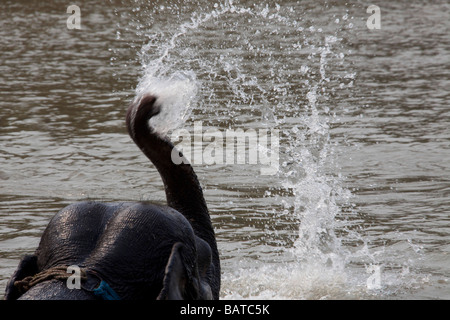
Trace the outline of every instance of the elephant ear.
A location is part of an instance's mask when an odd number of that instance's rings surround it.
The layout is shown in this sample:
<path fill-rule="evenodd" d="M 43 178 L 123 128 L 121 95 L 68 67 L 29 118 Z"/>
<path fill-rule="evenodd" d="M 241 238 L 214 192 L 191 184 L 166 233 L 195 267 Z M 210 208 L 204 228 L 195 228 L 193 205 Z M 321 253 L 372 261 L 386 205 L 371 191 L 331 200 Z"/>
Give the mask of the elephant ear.
<path fill-rule="evenodd" d="M 189 276 L 183 262 L 182 253 L 184 246 L 181 242 L 178 242 L 173 245 L 170 257 L 166 266 L 165 272 L 165 276 L 163 282 L 163 287 L 157 299 L 160 300 L 182 300 L 187 298 L 186 295 L 190 281 Z"/>
<path fill-rule="evenodd" d="M 32 276 L 38 273 L 37 259 L 37 255 L 25 255 L 20 262 L 16 270 L 9 281 L 6 287 L 4 299 L 7 300 L 15 300 L 19 298 L 22 294 L 19 290 L 14 284 L 16 281 L 21 280 L 28 276 Z"/>

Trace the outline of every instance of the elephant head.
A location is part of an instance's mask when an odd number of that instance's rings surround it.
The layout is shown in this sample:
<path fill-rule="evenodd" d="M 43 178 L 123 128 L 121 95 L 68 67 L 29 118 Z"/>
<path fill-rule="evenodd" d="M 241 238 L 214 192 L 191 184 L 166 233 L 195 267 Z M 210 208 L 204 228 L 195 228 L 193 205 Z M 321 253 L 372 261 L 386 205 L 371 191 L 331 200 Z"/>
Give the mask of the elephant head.
<path fill-rule="evenodd" d="M 220 261 L 213 227 L 201 187 L 192 166 L 186 161 L 176 165 L 171 158 L 174 147 L 168 138 L 157 133 L 149 124 L 150 118 L 158 114 L 160 110 L 156 96 L 144 95 L 133 102 L 129 107 L 126 118 L 128 133 L 136 144 L 156 167 L 163 181 L 168 204 L 163 205 L 141 202 L 104 203 L 96 202 L 79 202 L 64 208 L 53 217 L 44 231 L 39 245 L 35 253 L 24 257 L 7 285 L 5 299 L 150 299 L 218 299 L 220 288 Z M 76 279 L 68 270 L 69 266 L 80 267 L 79 286 L 68 286 L 69 282 Z"/>

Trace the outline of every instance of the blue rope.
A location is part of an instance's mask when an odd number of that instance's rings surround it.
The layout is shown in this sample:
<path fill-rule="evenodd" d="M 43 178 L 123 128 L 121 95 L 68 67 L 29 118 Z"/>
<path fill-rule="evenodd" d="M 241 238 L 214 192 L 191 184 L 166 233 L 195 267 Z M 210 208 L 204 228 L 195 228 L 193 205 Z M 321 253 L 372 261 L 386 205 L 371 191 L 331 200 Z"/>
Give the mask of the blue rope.
<path fill-rule="evenodd" d="M 102 280 L 97 288 L 93 290 L 93 293 L 97 296 L 101 297 L 104 300 L 120 300 L 120 298 L 118 294 L 104 281 Z"/>

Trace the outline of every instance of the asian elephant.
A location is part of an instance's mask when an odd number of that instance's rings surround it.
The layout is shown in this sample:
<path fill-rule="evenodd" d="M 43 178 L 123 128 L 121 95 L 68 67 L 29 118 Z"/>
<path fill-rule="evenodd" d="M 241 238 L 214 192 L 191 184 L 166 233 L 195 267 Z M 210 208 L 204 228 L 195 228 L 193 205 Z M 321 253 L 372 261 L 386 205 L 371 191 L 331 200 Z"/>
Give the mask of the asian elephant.
<path fill-rule="evenodd" d="M 148 94 L 136 98 L 128 108 L 126 119 L 128 133 L 136 144 L 156 167 L 163 181 L 168 205 L 159 205 L 143 202 L 103 203 L 86 201 L 70 205 L 60 211 L 53 217 L 44 231 L 39 245 L 34 254 L 24 256 L 7 285 L 5 300 L 26 299 L 56 299 L 60 300 L 111 299 L 133 300 L 146 299 L 218 299 L 220 287 L 220 261 L 213 227 L 201 187 L 192 167 L 186 160 L 176 165 L 172 160 L 173 145 L 168 138 L 157 133 L 149 124 L 150 118 L 159 113 L 161 108 L 156 97 Z M 76 274 L 68 270 L 71 265 L 79 268 L 79 284 L 76 288 Z M 69 286 L 71 280 L 75 286 Z"/>

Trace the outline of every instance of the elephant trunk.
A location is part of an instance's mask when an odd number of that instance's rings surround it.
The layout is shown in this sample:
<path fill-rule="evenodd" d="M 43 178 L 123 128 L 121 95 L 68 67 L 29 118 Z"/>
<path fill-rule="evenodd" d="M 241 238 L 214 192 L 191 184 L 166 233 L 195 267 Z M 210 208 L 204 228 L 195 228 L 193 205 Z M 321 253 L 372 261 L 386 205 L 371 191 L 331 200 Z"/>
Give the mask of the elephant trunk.
<path fill-rule="evenodd" d="M 214 269 L 212 279 L 220 279 L 220 271 L 219 258 L 215 236 L 208 210 L 199 181 L 192 167 L 185 158 L 182 163 L 177 164 L 172 161 L 172 155 L 174 151 L 181 156 L 169 139 L 158 134 L 149 124 L 149 120 L 160 112 L 160 106 L 156 104 L 157 98 L 151 95 L 144 95 L 133 102 L 130 106 L 127 113 L 126 120 L 128 132 L 135 143 L 156 167 L 163 181 L 168 205 L 183 214 L 190 222 L 197 236 L 203 239 L 210 245 L 212 252 L 212 258 Z"/>

